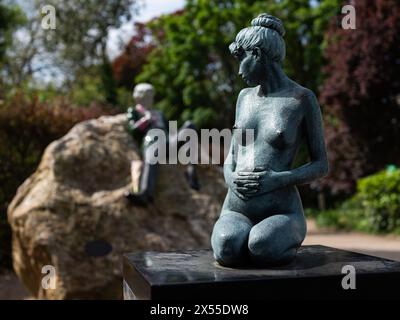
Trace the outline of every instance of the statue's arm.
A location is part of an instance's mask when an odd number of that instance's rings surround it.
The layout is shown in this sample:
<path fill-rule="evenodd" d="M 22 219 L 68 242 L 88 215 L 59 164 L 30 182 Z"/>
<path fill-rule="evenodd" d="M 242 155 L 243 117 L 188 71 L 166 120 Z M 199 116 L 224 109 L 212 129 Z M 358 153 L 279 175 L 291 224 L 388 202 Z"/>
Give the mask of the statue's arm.
<path fill-rule="evenodd" d="M 326 150 L 323 133 L 323 123 L 321 111 L 317 100 L 314 94 L 309 90 L 303 97 L 302 104 L 302 108 L 304 108 L 304 122 L 306 134 L 306 138 L 310 157 L 310 162 L 300 167 L 291 170 L 280 172 L 276 172 L 279 187 L 308 183 L 318 178 L 325 176 L 328 172 L 328 163 Z"/>
<path fill-rule="evenodd" d="M 234 128 L 232 131 L 232 138 L 231 138 L 229 150 L 226 158 L 224 162 L 223 169 L 225 181 L 226 181 L 229 186 L 232 179 L 231 178 L 236 166 L 236 158 L 235 147 Z"/>
<path fill-rule="evenodd" d="M 136 119 L 134 120 L 130 120 L 129 122 L 130 130 L 134 132 L 134 131 L 138 131 L 142 132 L 143 131 L 150 125 L 152 119 L 151 117 L 151 113 L 149 112 L 147 112 L 143 115 L 138 115 Z"/>
<path fill-rule="evenodd" d="M 224 162 L 223 168 L 225 181 L 228 182 L 232 173 L 234 170 L 235 166 L 234 147 L 234 138 L 232 137 L 228 154 Z"/>
<path fill-rule="evenodd" d="M 229 150 L 228 154 L 224 162 L 223 170 L 224 174 L 225 181 L 230 189 L 240 198 L 244 200 L 248 200 L 248 197 L 241 192 L 240 187 L 233 182 L 237 179 L 236 169 L 237 153 L 235 149 L 237 145 L 236 144 L 234 130 L 233 132 Z M 240 111 L 240 106 L 242 98 L 246 91 L 244 88 L 239 94 L 236 106 L 235 115 L 235 125 Z"/>
<path fill-rule="evenodd" d="M 248 200 L 248 196 L 247 196 L 240 191 L 241 190 L 240 186 L 236 185 L 234 181 L 235 181 L 237 177 L 237 173 L 235 172 L 236 166 L 236 159 L 235 144 L 234 135 L 231 140 L 230 148 L 227 157 L 224 162 L 223 170 L 224 176 L 225 181 L 229 188 L 240 198 L 244 200 Z"/>
<path fill-rule="evenodd" d="M 232 133 L 232 137 L 228 154 L 226 159 L 225 160 L 223 167 L 224 171 L 225 180 L 227 183 L 231 175 L 235 170 L 236 166 L 236 158 L 237 154 L 235 148 L 236 143 L 235 140 L 234 132 L 234 128 L 233 127 Z M 248 89 L 249 88 L 245 88 L 240 91 L 236 104 L 235 117 L 235 122 L 234 126 L 235 126 L 240 112 L 240 106 L 242 102 L 243 97 Z"/>

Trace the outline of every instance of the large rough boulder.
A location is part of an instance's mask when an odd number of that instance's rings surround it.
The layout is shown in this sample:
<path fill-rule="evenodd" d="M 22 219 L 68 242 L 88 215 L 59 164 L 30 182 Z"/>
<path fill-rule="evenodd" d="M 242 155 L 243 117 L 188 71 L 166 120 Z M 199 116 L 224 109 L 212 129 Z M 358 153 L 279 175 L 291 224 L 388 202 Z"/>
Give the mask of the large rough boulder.
<path fill-rule="evenodd" d="M 36 172 L 20 186 L 8 210 L 8 217 L 13 233 L 13 258 L 14 268 L 21 280 L 35 297 L 49 299 L 102 298 L 120 298 L 122 294 L 121 258 L 124 253 L 141 250 L 165 250 L 209 247 L 209 239 L 213 223 L 217 219 L 225 192 L 225 187 L 221 172 L 218 168 L 210 166 L 199 166 L 199 175 L 202 188 L 199 192 L 190 189 L 184 177 L 184 167 L 177 165 L 161 165 L 157 191 L 154 204 L 147 207 L 134 206 L 124 198 L 123 194 L 130 186 L 130 162 L 139 158 L 138 148 L 126 130 L 124 115 L 103 117 L 78 124 L 65 136 L 49 145 Z M 42 268 L 45 264 L 54 266 L 56 273 L 56 289 L 42 289 Z"/>

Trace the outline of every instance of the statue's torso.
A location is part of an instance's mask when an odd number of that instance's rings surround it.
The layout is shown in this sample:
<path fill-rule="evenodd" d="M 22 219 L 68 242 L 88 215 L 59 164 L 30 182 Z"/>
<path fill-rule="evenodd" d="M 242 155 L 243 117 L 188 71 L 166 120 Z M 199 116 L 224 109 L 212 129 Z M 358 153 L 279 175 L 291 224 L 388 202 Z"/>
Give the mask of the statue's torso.
<path fill-rule="evenodd" d="M 267 97 L 256 96 L 258 88 L 247 89 L 238 102 L 236 119 L 234 127 L 240 129 L 254 129 L 254 147 L 243 139 L 244 143 L 240 144 L 239 133 L 235 134 L 232 142 L 236 151 L 236 172 L 250 170 L 255 167 L 264 168 L 269 168 L 275 171 L 290 170 L 304 133 L 303 121 L 304 117 L 304 109 L 301 104 L 302 88 L 298 86 Z M 295 186 L 289 186 L 263 195 L 254 197 L 247 201 L 240 200 L 233 192 L 229 191 L 225 205 L 229 205 L 229 209 L 247 214 L 258 216 L 262 219 L 267 215 L 271 215 L 276 213 L 302 210 L 301 201 Z"/>
<path fill-rule="evenodd" d="M 235 134 L 234 145 L 237 150 L 237 164 L 236 171 L 244 170 L 254 161 L 254 167 L 269 167 L 276 171 L 281 171 L 290 169 L 303 134 L 303 126 L 302 124 L 304 115 L 299 93 L 293 90 L 289 90 L 280 94 L 276 94 L 270 97 L 258 97 L 255 92 L 256 88 L 248 91 L 241 99 L 238 105 L 237 116 L 235 126 L 239 129 L 254 129 L 254 156 L 250 153 L 252 145 L 241 144 L 237 136 Z"/>

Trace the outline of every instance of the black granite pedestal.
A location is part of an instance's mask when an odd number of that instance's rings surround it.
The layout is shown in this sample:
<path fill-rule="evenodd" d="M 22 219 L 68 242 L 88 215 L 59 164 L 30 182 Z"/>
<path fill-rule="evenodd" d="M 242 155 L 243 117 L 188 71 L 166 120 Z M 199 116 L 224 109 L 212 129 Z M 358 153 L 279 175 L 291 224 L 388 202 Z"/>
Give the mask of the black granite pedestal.
<path fill-rule="evenodd" d="M 304 246 L 299 249 L 296 259 L 292 263 L 285 266 L 261 269 L 251 268 L 232 269 L 220 266 L 214 260 L 211 251 L 205 250 L 174 252 L 144 252 L 129 254 L 124 257 L 123 273 L 124 281 L 124 298 L 128 300 L 133 299 L 174 300 L 217 299 L 225 300 L 236 299 L 246 300 L 253 299 L 356 299 L 363 298 L 380 299 L 385 298 L 400 299 L 400 262 L 385 259 L 341 250 L 323 246 Z M 342 285 L 346 265 L 354 266 L 356 288 L 345 290 Z"/>

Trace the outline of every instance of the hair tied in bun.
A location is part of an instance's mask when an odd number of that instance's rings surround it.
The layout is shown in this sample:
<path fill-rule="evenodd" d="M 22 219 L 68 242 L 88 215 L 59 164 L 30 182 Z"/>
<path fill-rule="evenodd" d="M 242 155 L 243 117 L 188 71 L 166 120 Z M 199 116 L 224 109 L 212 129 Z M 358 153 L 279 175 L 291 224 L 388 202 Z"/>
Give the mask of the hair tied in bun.
<path fill-rule="evenodd" d="M 258 16 L 252 20 L 251 25 L 254 26 L 259 26 L 271 29 L 275 31 L 281 36 L 283 37 L 285 33 L 285 29 L 284 28 L 281 20 L 273 16 L 266 13 L 263 13 Z"/>

